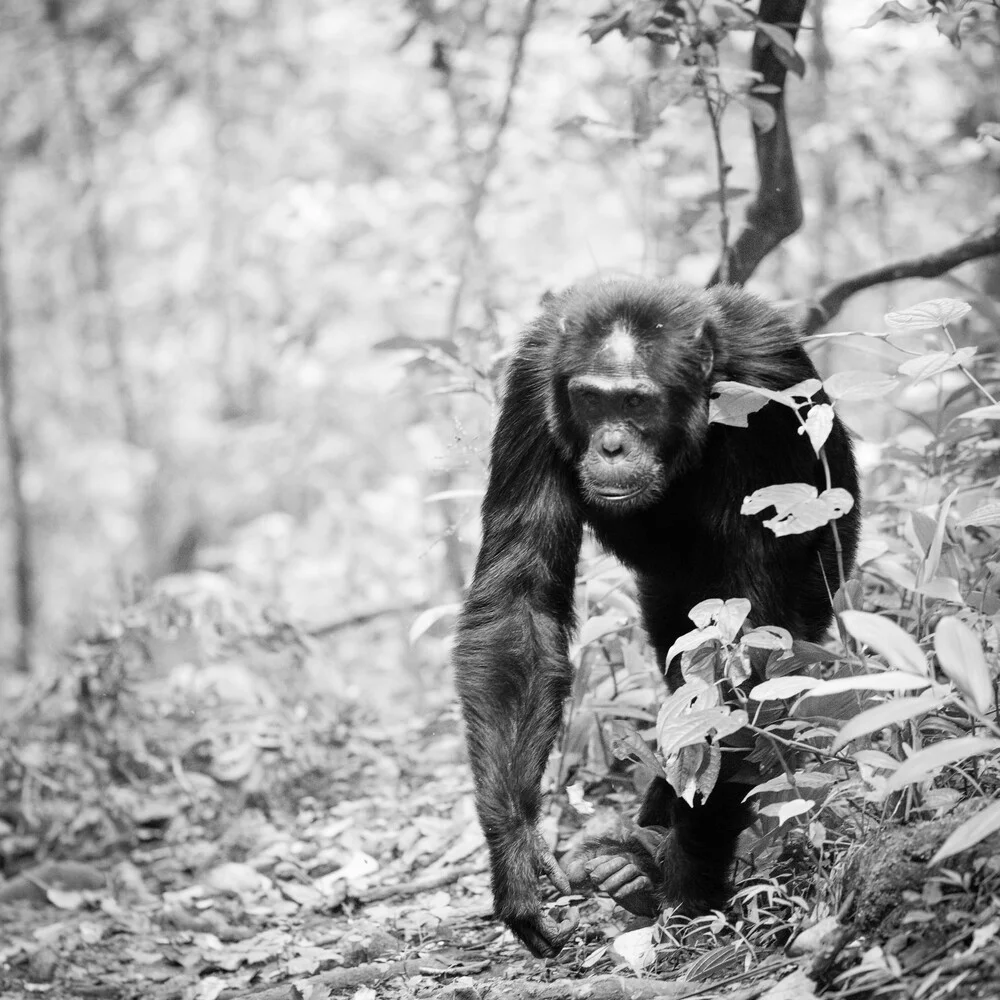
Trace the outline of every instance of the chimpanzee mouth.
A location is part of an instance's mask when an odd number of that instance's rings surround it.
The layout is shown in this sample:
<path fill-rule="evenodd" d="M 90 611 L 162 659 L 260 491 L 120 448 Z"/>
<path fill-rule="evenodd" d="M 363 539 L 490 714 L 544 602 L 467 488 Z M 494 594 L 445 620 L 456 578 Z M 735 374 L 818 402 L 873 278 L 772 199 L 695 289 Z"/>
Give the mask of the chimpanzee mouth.
<path fill-rule="evenodd" d="M 634 490 L 626 491 L 613 490 L 607 489 L 596 491 L 597 495 L 602 501 L 613 502 L 620 502 L 629 500 L 638 497 L 646 491 L 644 486 Z"/>

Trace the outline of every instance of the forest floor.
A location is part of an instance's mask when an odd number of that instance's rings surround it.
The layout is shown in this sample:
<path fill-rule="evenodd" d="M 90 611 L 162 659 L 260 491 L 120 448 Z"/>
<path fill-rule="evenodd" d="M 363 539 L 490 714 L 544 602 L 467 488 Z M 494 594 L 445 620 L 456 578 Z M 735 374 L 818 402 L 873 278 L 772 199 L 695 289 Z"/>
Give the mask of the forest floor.
<path fill-rule="evenodd" d="M 737 900 L 729 914 L 648 927 L 601 898 L 562 901 L 579 910 L 581 931 L 555 960 L 535 960 L 492 919 L 485 849 L 475 816 L 457 713 L 448 703 L 404 724 L 364 712 L 309 713 L 261 690 L 261 671 L 232 661 L 209 665 L 179 685 L 177 672 L 135 683 L 135 666 L 118 638 L 80 648 L 66 675 L 0 729 L 0 853 L 6 878 L 0 881 L 0 998 L 151 998 L 155 1000 L 298 1000 L 444 997 L 453 1000 L 641 1000 L 648 997 L 807 1000 L 812 997 L 998 998 L 1000 992 L 1000 861 L 984 847 L 963 869 L 927 874 L 926 861 L 948 828 L 932 823 L 882 831 L 847 860 L 781 879 L 740 875 Z M 583 819 L 565 800 L 545 822 L 562 847 Z M 598 811 L 627 809 L 629 796 L 597 790 Z M 822 913 L 813 903 L 819 897 L 848 899 L 840 914 Z M 845 882 L 834 891 L 815 882 L 832 876 Z"/>

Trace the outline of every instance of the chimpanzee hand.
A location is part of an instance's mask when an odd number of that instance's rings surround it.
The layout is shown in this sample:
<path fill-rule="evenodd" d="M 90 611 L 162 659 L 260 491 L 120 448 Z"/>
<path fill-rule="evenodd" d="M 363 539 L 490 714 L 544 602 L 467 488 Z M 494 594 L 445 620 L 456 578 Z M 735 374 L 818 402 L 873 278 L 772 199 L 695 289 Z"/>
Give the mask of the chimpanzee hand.
<path fill-rule="evenodd" d="M 619 905 L 633 914 L 648 917 L 656 917 L 660 908 L 655 897 L 652 880 L 636 865 L 631 854 L 604 854 L 587 857 L 577 857 L 568 867 L 571 882 L 578 891 L 596 890 L 609 896 Z"/>
<path fill-rule="evenodd" d="M 659 867 L 656 857 L 665 834 L 660 828 L 638 829 L 625 840 L 609 837 L 587 842 L 567 861 L 566 870 L 573 889 L 579 892 L 599 891 L 609 896 L 619 905 L 635 915 L 655 918 L 661 910 L 661 901 L 657 890 Z"/>
<path fill-rule="evenodd" d="M 572 891 L 570 882 L 540 835 L 535 831 L 529 849 L 532 856 L 530 866 L 519 865 L 516 857 L 513 864 L 494 867 L 493 882 L 496 915 L 507 923 L 513 932 L 536 957 L 553 957 L 561 950 L 578 925 L 577 915 L 558 922 L 543 912 L 539 901 L 536 880 L 537 875 L 544 875 L 561 894 L 568 895 Z"/>

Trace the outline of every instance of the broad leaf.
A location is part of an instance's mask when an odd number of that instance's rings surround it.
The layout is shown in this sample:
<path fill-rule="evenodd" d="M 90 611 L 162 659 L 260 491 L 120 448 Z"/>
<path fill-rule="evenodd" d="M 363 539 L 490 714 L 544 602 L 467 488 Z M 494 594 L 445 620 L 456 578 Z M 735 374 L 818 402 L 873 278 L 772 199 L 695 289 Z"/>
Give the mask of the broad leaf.
<path fill-rule="evenodd" d="M 436 623 L 442 618 L 452 615 L 457 615 L 461 609 L 461 604 L 444 604 L 427 609 L 420 613 L 414 620 L 410 627 L 408 635 L 409 642 L 413 644 L 421 637 Z"/>
<path fill-rule="evenodd" d="M 791 819 L 807 812 L 815 806 L 815 801 L 800 798 L 788 801 L 771 803 L 762 807 L 758 810 L 761 815 L 777 817 L 779 826 Z"/>
<path fill-rule="evenodd" d="M 771 43 L 774 55 L 786 68 L 801 78 L 805 72 L 805 64 L 801 55 L 796 51 L 793 38 L 787 30 L 776 25 L 759 20 L 755 21 L 757 31 L 767 36 Z"/>
<path fill-rule="evenodd" d="M 977 348 L 973 347 L 964 347 L 952 352 L 931 352 L 920 357 L 911 359 L 898 366 L 898 372 L 916 381 L 920 381 L 967 363 L 976 352 Z"/>
<path fill-rule="evenodd" d="M 940 298 L 922 302 L 903 310 L 892 311 L 885 316 L 886 325 L 895 330 L 919 330 L 944 326 L 961 318 L 971 310 L 971 306 L 963 301 L 951 298 Z"/>
<path fill-rule="evenodd" d="M 657 731 L 658 749 L 666 758 L 683 747 L 701 743 L 708 739 L 719 739 L 735 732 L 744 727 L 748 721 L 746 712 L 742 710 L 730 710 L 723 705 L 714 708 L 698 711 L 693 711 L 676 720 L 670 720 L 664 725 L 658 724 Z"/>
<path fill-rule="evenodd" d="M 793 385 L 779 394 L 782 398 L 782 401 L 786 401 L 786 405 L 794 405 L 796 401 L 808 401 L 812 399 L 818 391 L 822 389 L 822 382 L 816 378 L 809 378 Z"/>
<path fill-rule="evenodd" d="M 775 626 L 762 626 L 745 633 L 740 640 L 742 645 L 753 648 L 766 649 L 782 649 L 791 650 L 793 641 L 791 635 L 786 629 Z"/>
<path fill-rule="evenodd" d="M 667 760 L 665 771 L 666 778 L 678 795 L 690 805 L 694 805 L 695 795 L 700 792 L 705 799 L 715 786 L 721 766 L 721 750 L 716 746 L 702 742 L 685 746 Z"/>
<path fill-rule="evenodd" d="M 965 412 L 955 417 L 954 420 L 963 420 L 967 419 L 976 420 L 1000 420 L 1000 405 L 996 404 L 986 406 L 978 407 Z"/>
<path fill-rule="evenodd" d="M 938 708 L 944 703 L 946 697 L 934 692 L 930 692 L 914 697 L 897 698 L 864 711 L 845 723 L 831 747 L 831 752 L 835 752 L 853 740 L 859 737 L 908 720 Z"/>
<path fill-rule="evenodd" d="M 634 728 L 623 722 L 615 721 L 610 724 L 613 736 L 610 745 L 611 750 L 615 757 L 621 760 L 631 759 L 640 762 L 654 774 L 665 776 L 661 763 L 645 741 Z"/>
<path fill-rule="evenodd" d="M 770 132 L 777 122 L 777 114 L 775 108 L 768 102 L 762 98 L 751 95 L 747 95 L 737 98 L 749 109 L 753 125 L 761 132 Z"/>
<path fill-rule="evenodd" d="M 809 790 L 822 789 L 837 780 L 833 775 L 822 772 L 801 772 L 795 774 L 795 788 Z M 785 773 L 753 787 L 744 797 L 743 801 L 747 801 L 751 797 L 759 794 L 789 790 L 794 787 Z"/>
<path fill-rule="evenodd" d="M 949 835 L 929 863 L 935 865 L 949 857 L 974 846 L 995 832 L 1000 829 L 1000 802 L 994 801 L 972 817 L 964 822 Z"/>
<path fill-rule="evenodd" d="M 732 598 L 726 600 L 722 608 L 717 611 L 713 616 L 725 642 L 732 642 L 742 626 L 751 609 L 751 602 L 744 598 Z"/>
<path fill-rule="evenodd" d="M 853 497 L 846 490 L 839 488 L 828 489 L 818 496 L 816 488 L 808 484 L 797 483 L 772 486 L 755 491 L 750 497 L 745 498 L 741 508 L 741 514 L 754 514 L 774 505 L 777 516 L 763 522 L 776 536 L 805 533 L 823 526 L 846 513 L 853 507 Z"/>
<path fill-rule="evenodd" d="M 996 502 L 989 502 L 982 505 L 964 518 L 960 523 L 965 526 L 987 526 L 1000 525 L 1000 503 Z"/>
<path fill-rule="evenodd" d="M 880 8 L 871 15 L 861 28 L 869 28 L 880 21 L 891 18 L 899 18 L 910 23 L 918 23 L 928 17 L 931 12 L 931 8 L 927 6 L 917 10 L 912 9 L 897 0 L 890 0 L 882 4 Z"/>
<path fill-rule="evenodd" d="M 876 769 L 892 771 L 896 770 L 901 762 L 882 751 L 872 750 L 868 750 L 858 750 L 853 755 L 856 762 L 862 765 Z"/>
<path fill-rule="evenodd" d="M 772 678 L 755 686 L 749 693 L 749 697 L 755 701 L 783 700 L 793 698 L 806 691 L 810 691 L 822 682 L 818 678 L 791 675 Z"/>
<path fill-rule="evenodd" d="M 695 629 L 679 637 L 669 648 L 666 659 L 668 664 L 679 654 L 692 650 L 707 642 L 714 640 L 721 640 L 722 636 L 718 627 L 711 625 L 706 627 Z"/>
<path fill-rule="evenodd" d="M 700 602 L 688 611 L 688 618 L 699 628 L 704 628 L 713 623 L 718 615 L 725 606 L 725 602 L 719 598 L 712 598 Z"/>
<path fill-rule="evenodd" d="M 699 679 L 694 679 L 684 683 L 661 703 L 657 717 L 657 725 L 662 727 L 669 721 L 682 718 L 687 712 L 715 707 L 722 702 L 716 685 L 710 685 Z"/>
<path fill-rule="evenodd" d="M 581 628 L 576 645 L 582 647 L 603 637 L 620 631 L 628 624 L 620 613 L 609 613 L 595 616 L 587 620 Z"/>
<path fill-rule="evenodd" d="M 1000 740 L 990 737 L 979 737 L 971 736 L 944 740 L 928 748 L 918 751 L 901 764 L 897 770 L 887 779 L 885 789 L 886 793 L 899 790 L 910 784 L 928 779 L 945 766 L 973 757 L 1000 750 Z"/>
<path fill-rule="evenodd" d="M 709 404 L 709 422 L 744 428 L 748 427 L 747 416 L 761 409 L 769 402 L 777 398 L 777 393 L 761 392 L 755 387 L 748 386 L 741 383 L 724 381 L 712 385 L 712 397 Z"/>
<path fill-rule="evenodd" d="M 729 650 L 723 669 L 723 675 L 733 687 L 739 687 L 750 678 L 752 672 L 749 654 L 742 645 Z"/>
<path fill-rule="evenodd" d="M 657 953 L 651 941 L 655 926 L 648 926 L 625 932 L 614 937 L 613 946 L 613 951 L 631 967 L 634 973 L 638 976 L 656 961 Z"/>
<path fill-rule="evenodd" d="M 948 616 L 939 620 L 934 637 L 934 644 L 939 664 L 944 672 L 979 713 L 986 713 L 994 702 L 994 688 L 990 669 L 985 657 L 980 639 L 966 624 L 956 617 Z"/>
<path fill-rule="evenodd" d="M 878 615 L 859 611 L 843 611 L 841 618 L 847 631 L 860 642 L 874 649 L 884 657 L 889 665 L 895 669 L 925 676 L 929 673 L 926 657 L 914 639 L 897 625 L 888 619 Z"/>
<path fill-rule="evenodd" d="M 817 456 L 826 442 L 832 430 L 834 419 L 834 410 L 831 404 L 819 404 L 812 407 L 808 412 L 804 426 L 799 428 L 799 434 L 804 433 L 808 436 Z"/>
<path fill-rule="evenodd" d="M 773 505 L 778 513 L 790 509 L 796 505 L 817 498 L 818 492 L 814 486 L 802 483 L 787 483 L 763 488 L 756 491 L 749 497 L 744 499 L 740 512 L 745 515 L 750 515 L 762 512 Z"/>
<path fill-rule="evenodd" d="M 966 603 L 964 598 L 960 591 L 956 580 L 950 577 L 937 577 L 922 585 L 912 589 L 917 593 L 935 599 L 962 605 Z"/>
<path fill-rule="evenodd" d="M 868 400 L 882 397 L 899 385 L 898 378 L 878 372 L 858 370 L 849 370 L 836 373 L 825 380 L 823 384 L 825 390 L 831 399 L 846 401 Z"/>
<path fill-rule="evenodd" d="M 813 686 L 808 689 L 808 698 L 828 697 L 851 691 L 888 691 L 899 692 L 917 690 L 933 686 L 933 681 L 927 677 L 921 677 L 907 671 L 887 671 L 880 673 L 855 675 L 825 680 L 816 680 Z M 935 690 L 942 690 L 942 686 L 936 686 Z"/>
<path fill-rule="evenodd" d="M 934 533 L 920 577 L 921 581 L 932 579 L 936 574 L 940 558 L 947 525 L 947 516 L 951 506 L 958 492 L 957 487 L 942 501 L 938 515 Z"/>
<path fill-rule="evenodd" d="M 805 969 L 799 968 L 758 996 L 758 1000 L 817 1000 L 816 984 L 809 976 Z"/>

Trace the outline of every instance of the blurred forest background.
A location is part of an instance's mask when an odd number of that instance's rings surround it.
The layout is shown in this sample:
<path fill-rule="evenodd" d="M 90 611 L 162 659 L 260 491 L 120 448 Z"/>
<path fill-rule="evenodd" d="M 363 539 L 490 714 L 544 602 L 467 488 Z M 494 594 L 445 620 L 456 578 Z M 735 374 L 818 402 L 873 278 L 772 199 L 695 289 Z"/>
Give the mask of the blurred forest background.
<path fill-rule="evenodd" d="M 456 602 L 471 569 L 490 418 L 490 372 L 544 291 L 604 268 L 706 281 L 718 254 L 714 148 L 703 107 L 652 74 L 657 53 L 614 34 L 589 46 L 581 5 L 557 0 L 541 5 L 524 42 L 519 78 L 511 93 L 509 72 L 524 5 L 502 1 L 221 0 L 197 5 L 119 0 L 7 0 L 0 11 L 0 306 L 8 448 L 2 474 L 0 649 L 7 668 L 51 665 L 68 637 L 133 600 L 142 582 L 197 569 L 224 570 L 244 595 L 328 636 L 325 671 L 346 689 L 372 688 L 373 671 L 409 694 L 441 688 L 445 675 L 440 647 L 405 642 L 415 610 Z M 787 89 L 804 200 L 805 226 L 763 265 L 751 286 L 777 299 L 807 299 L 832 279 L 950 244 L 997 216 L 1000 147 L 976 139 L 977 125 L 1000 117 L 994 20 L 965 21 L 958 51 L 934 24 L 888 20 L 858 31 L 877 6 L 865 0 L 815 1 L 799 44 L 810 70 Z M 896 283 L 853 298 L 836 328 L 875 326 L 888 307 L 930 297 L 931 289 Z M 735 194 L 756 187 L 747 111 L 734 103 L 722 123 Z M 962 279 L 991 294 L 1000 290 L 996 260 L 967 267 Z M 733 64 L 745 65 L 750 33 L 734 34 Z"/>
<path fill-rule="evenodd" d="M 442 651 L 405 642 L 413 609 L 456 601 L 470 572 L 490 415 L 487 373 L 544 292 L 601 268 L 706 280 L 717 256 L 714 151 L 703 108 L 649 78 L 654 54 L 615 35 L 587 45 L 578 3 L 546 2 L 531 26 L 512 107 L 504 107 L 521 4 L 483 0 L 438 4 L 392 0 L 223 0 L 197 5 L 119 0 L 8 0 L 0 11 L 0 300 L 8 453 L 2 474 L 0 649 L 7 667 L 52 664 L 66 638 L 134 598 L 136 583 L 199 568 L 224 569 L 243 591 L 312 627 L 333 626 L 327 671 L 345 688 L 370 688 L 374 670 L 395 690 L 438 689 L 444 680 Z M 966 33 L 960 52 L 930 23 L 887 21 L 860 32 L 873 3 L 816 0 L 800 44 L 811 72 L 789 86 L 788 102 L 805 203 L 805 227 L 765 263 L 753 286 L 776 298 L 806 298 L 831 279 L 953 241 L 996 216 L 1000 152 L 975 138 L 978 123 L 999 118 L 994 24 Z M 723 122 L 733 188 L 755 188 L 747 113 L 737 104 Z M 893 284 L 855 298 L 840 321 L 859 328 L 924 292 Z M 480 395 L 435 395 L 443 372 L 460 368 Z M 407 356 L 373 349 L 402 337 L 435 342 Z M 996 292 L 1000 269 L 969 269 L 968 282 Z M 351 629 L 337 626 L 383 610 L 390 613 Z"/>

